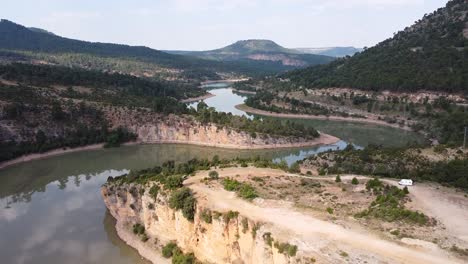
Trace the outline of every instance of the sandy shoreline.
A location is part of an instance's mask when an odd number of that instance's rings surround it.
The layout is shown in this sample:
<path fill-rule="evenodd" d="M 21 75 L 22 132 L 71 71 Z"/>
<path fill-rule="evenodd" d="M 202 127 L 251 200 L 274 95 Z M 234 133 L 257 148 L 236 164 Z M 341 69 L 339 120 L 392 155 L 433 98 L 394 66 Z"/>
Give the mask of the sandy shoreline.
<path fill-rule="evenodd" d="M 250 80 L 247 78 L 238 78 L 240 79 L 235 79 L 219 80 L 212 80 L 201 82 L 201 84 L 202 86 L 207 84 L 218 83 L 232 83 L 244 81 Z"/>
<path fill-rule="evenodd" d="M 215 96 L 214 94 L 208 93 L 207 94 L 202 96 L 190 98 L 185 99 L 180 101 L 180 102 L 185 103 L 190 103 L 199 101 L 207 99 Z"/>
<path fill-rule="evenodd" d="M 326 134 L 321 134 L 319 138 L 302 142 L 283 144 L 259 145 L 245 145 L 241 146 L 232 144 L 221 144 L 206 142 L 185 141 L 167 140 L 144 142 L 132 142 L 123 144 L 124 146 L 142 144 L 140 145 L 149 144 L 183 144 L 200 146 L 242 150 L 251 149 L 259 150 L 263 149 L 286 148 L 309 147 L 321 145 L 328 145 L 337 143 L 340 139 L 336 137 Z M 74 148 L 58 149 L 53 150 L 43 153 L 37 153 L 25 155 L 5 162 L 0 162 L 0 169 L 3 169 L 7 167 L 26 162 L 36 160 L 44 159 L 49 157 L 62 155 L 75 152 L 102 149 L 104 144 L 95 144 L 86 146 Z"/>
<path fill-rule="evenodd" d="M 91 145 L 74 148 L 56 149 L 42 153 L 35 153 L 21 156 L 17 158 L 3 162 L 0 162 L 0 169 L 1 169 L 17 164 L 34 160 L 44 159 L 49 157 L 61 155 L 69 153 L 77 152 L 81 151 L 94 150 L 102 148 L 104 144 L 95 144 Z"/>
<path fill-rule="evenodd" d="M 232 91 L 245 94 L 255 95 L 257 93 L 253 91 L 241 90 L 232 88 Z"/>
<path fill-rule="evenodd" d="M 412 129 L 407 126 L 400 126 L 397 124 L 391 124 L 381 120 L 369 119 L 363 119 L 350 117 L 332 116 L 316 115 L 296 114 L 276 113 L 263 110 L 256 109 L 248 106 L 244 104 L 240 104 L 235 106 L 236 109 L 247 112 L 247 113 L 268 116 L 284 118 L 304 119 L 327 120 L 340 121 L 353 122 L 373 124 L 391 127 L 400 129 L 408 131 L 412 131 Z"/>

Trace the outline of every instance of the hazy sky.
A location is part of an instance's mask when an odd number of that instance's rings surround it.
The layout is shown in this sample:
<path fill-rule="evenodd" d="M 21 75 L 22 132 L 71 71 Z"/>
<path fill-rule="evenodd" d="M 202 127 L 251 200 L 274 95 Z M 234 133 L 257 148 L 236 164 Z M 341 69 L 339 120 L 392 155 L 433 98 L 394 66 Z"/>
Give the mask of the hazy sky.
<path fill-rule="evenodd" d="M 94 41 L 120 43 L 134 45 L 143 45 L 158 49 L 204 50 L 218 48 L 239 40 L 257 38 L 273 40 L 286 47 L 362 46 L 371 46 L 391 36 L 395 32 L 413 23 L 425 14 L 445 5 L 448 0 L 165 0 L 3 0 L 0 9 L 0 18 L 8 19 L 20 24 L 43 28 L 65 37 Z"/>

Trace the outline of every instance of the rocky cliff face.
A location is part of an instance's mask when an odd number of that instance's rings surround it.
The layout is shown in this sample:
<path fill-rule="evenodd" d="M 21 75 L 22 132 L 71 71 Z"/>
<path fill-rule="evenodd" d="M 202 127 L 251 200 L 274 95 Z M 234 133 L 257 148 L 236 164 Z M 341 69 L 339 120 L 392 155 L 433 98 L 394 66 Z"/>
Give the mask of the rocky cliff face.
<path fill-rule="evenodd" d="M 251 222 L 248 217 L 236 214 L 230 217 L 226 217 L 226 212 L 214 214 L 211 223 L 204 221 L 202 216 L 203 208 L 197 206 L 193 222 L 186 219 L 180 211 L 175 211 L 169 207 L 167 193 L 160 192 L 155 199 L 148 194 L 148 190 L 138 185 L 128 184 L 118 186 L 107 183 L 101 190 L 105 203 L 110 212 L 117 220 L 117 229 L 119 236 L 131 246 L 137 249 L 141 255 L 154 263 L 168 262 L 160 256 L 161 246 L 173 240 L 185 253 L 193 252 L 196 258 L 204 263 L 270 263 L 274 264 L 293 263 L 307 263 L 306 258 L 300 254 L 290 257 L 286 251 L 282 253 L 265 238 L 269 235 L 258 223 Z M 145 226 L 145 234 L 150 238 L 144 242 L 130 231 L 135 222 Z"/>
<path fill-rule="evenodd" d="M 238 131 L 225 127 L 218 126 L 214 124 L 202 124 L 188 117 L 171 116 L 161 117 L 153 117 L 149 119 L 140 120 L 141 116 L 134 116 L 128 119 L 128 113 L 125 118 L 110 118 L 114 120 L 114 126 L 121 126 L 125 127 L 137 135 L 140 142 L 147 143 L 180 143 L 206 146 L 241 149 L 249 149 L 310 146 L 320 144 L 330 144 L 338 142 L 338 138 L 327 135 L 322 135 L 316 139 L 297 138 L 272 136 L 257 133 L 255 137 L 248 133 L 243 131 Z"/>

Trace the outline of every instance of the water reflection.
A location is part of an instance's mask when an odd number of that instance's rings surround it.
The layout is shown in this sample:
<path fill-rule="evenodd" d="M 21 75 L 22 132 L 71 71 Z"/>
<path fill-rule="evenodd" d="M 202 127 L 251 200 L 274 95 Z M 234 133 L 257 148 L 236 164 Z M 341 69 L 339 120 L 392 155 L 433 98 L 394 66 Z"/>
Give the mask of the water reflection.
<path fill-rule="evenodd" d="M 97 191 L 109 176 L 118 176 L 129 172 L 126 170 L 108 170 L 88 175 L 69 176 L 60 189 L 59 181 L 53 181 L 46 185 L 44 193 L 33 193 L 28 201 L 19 201 L 6 208 L 0 208 L 0 255 L 3 263 L 137 263 L 140 259 L 137 253 L 116 254 L 120 250 L 110 243 L 101 224 L 105 212 L 105 208 Z M 0 198 L 2 204 L 11 197 Z"/>
<path fill-rule="evenodd" d="M 230 112 L 234 115 L 252 117 L 252 115 L 246 113 L 246 112 L 239 110 L 235 108 L 236 105 L 243 104 L 247 96 L 239 93 L 235 93 L 232 89 L 228 88 L 219 88 L 217 89 L 213 89 L 209 91 L 216 96 L 203 100 L 208 106 L 216 108 L 217 111 L 222 112 Z M 193 103 L 189 104 L 189 106 L 196 108 L 198 101 Z"/>

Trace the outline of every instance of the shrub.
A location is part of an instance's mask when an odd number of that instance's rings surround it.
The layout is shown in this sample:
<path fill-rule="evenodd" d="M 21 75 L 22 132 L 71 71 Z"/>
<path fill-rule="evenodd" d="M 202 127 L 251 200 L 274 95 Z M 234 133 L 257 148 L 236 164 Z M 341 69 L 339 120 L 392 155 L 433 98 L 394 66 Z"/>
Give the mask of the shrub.
<path fill-rule="evenodd" d="M 323 176 L 326 175 L 326 169 L 322 168 L 321 168 L 318 170 L 319 176 Z"/>
<path fill-rule="evenodd" d="M 383 187 L 383 183 L 377 178 L 374 178 L 370 180 L 366 183 L 366 189 L 369 190 L 374 189 L 378 189 L 382 187 Z"/>
<path fill-rule="evenodd" d="M 156 199 L 157 197 L 158 191 L 159 193 L 160 188 L 159 186 L 155 184 L 156 185 L 154 185 L 150 188 L 149 193 L 153 199 Z"/>
<path fill-rule="evenodd" d="M 196 199 L 192 196 L 190 196 L 185 199 L 184 204 L 182 210 L 183 216 L 187 219 L 191 221 L 195 220 L 194 219 L 196 204 Z"/>
<path fill-rule="evenodd" d="M 240 188 L 240 184 L 242 184 L 238 181 L 230 178 L 225 178 L 223 181 L 223 186 L 225 190 L 230 191 L 236 191 Z"/>
<path fill-rule="evenodd" d="M 248 225 L 248 220 L 247 218 L 243 218 L 241 222 L 242 228 L 242 232 L 245 233 L 247 232 L 249 226 Z"/>
<path fill-rule="evenodd" d="M 244 199 L 248 200 L 252 200 L 258 197 L 255 188 L 248 184 L 242 184 L 238 192 L 239 196 Z"/>
<path fill-rule="evenodd" d="M 270 246 L 270 248 L 273 244 L 273 239 L 270 232 L 267 232 L 263 234 L 263 238 L 266 244 Z"/>
<path fill-rule="evenodd" d="M 174 252 L 172 260 L 172 264 L 192 264 L 197 262 L 193 253 L 184 254 L 179 250 L 178 250 Z"/>
<path fill-rule="evenodd" d="M 297 247 L 296 245 L 292 245 L 288 243 L 283 243 L 275 242 L 274 244 L 275 248 L 277 248 L 279 253 L 282 254 L 286 254 L 292 257 L 296 255 L 297 251 Z"/>
<path fill-rule="evenodd" d="M 225 190 L 230 191 L 234 191 L 242 198 L 248 200 L 252 200 L 258 196 L 254 187 L 247 183 L 242 183 L 234 179 L 228 178 L 227 178 L 223 180 L 223 186 Z"/>
<path fill-rule="evenodd" d="M 298 162 L 295 162 L 290 166 L 289 171 L 292 173 L 299 173 L 300 171 L 300 166 Z"/>
<path fill-rule="evenodd" d="M 167 243 L 162 249 L 162 253 L 163 257 L 168 258 L 172 257 L 173 256 L 173 252 L 177 247 L 176 243 L 172 242 Z"/>
<path fill-rule="evenodd" d="M 236 211 L 230 211 L 232 210 L 228 211 L 228 213 L 224 214 L 223 218 L 224 218 L 225 223 L 229 223 L 231 219 L 234 219 L 238 217 L 239 213 Z"/>
<path fill-rule="evenodd" d="M 358 185 L 359 183 L 358 179 L 355 177 L 354 176 L 351 182 L 353 185 Z"/>
<path fill-rule="evenodd" d="M 339 183 L 340 181 L 341 183 L 341 179 L 340 175 L 337 175 L 335 179 L 335 182 Z"/>
<path fill-rule="evenodd" d="M 327 207 L 326 210 L 329 214 L 333 214 L 334 212 L 333 208 L 329 207 Z"/>
<path fill-rule="evenodd" d="M 403 189 L 404 194 L 409 194 L 409 191 L 406 185 Z"/>
<path fill-rule="evenodd" d="M 255 238 L 258 230 L 260 229 L 261 225 L 260 223 L 255 223 L 252 227 L 252 234 L 253 238 Z"/>
<path fill-rule="evenodd" d="M 216 171 L 210 171 L 209 173 L 209 177 L 210 179 L 215 180 L 219 179 L 219 173 Z"/>
<path fill-rule="evenodd" d="M 174 209 L 179 210 L 181 209 L 183 214 L 188 220 L 193 221 L 195 210 L 196 205 L 196 201 L 190 189 L 186 187 L 180 189 L 173 192 L 169 200 L 169 206 Z"/>
<path fill-rule="evenodd" d="M 142 225 L 138 223 L 133 225 L 133 233 L 137 235 L 141 235 L 145 233 L 145 227 Z"/>
<path fill-rule="evenodd" d="M 208 209 L 204 209 L 201 213 L 201 217 L 206 223 L 211 224 L 212 222 L 212 215 L 210 210 Z"/>
<path fill-rule="evenodd" d="M 171 175 L 166 178 L 164 183 L 164 187 L 167 189 L 173 190 L 179 188 L 183 186 L 183 179 L 181 175 Z"/>

